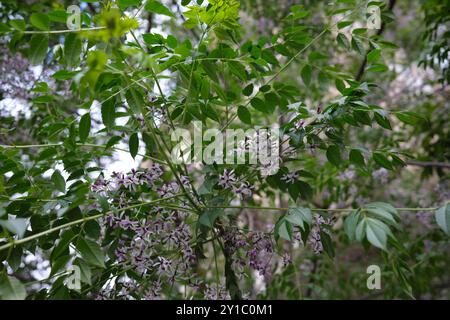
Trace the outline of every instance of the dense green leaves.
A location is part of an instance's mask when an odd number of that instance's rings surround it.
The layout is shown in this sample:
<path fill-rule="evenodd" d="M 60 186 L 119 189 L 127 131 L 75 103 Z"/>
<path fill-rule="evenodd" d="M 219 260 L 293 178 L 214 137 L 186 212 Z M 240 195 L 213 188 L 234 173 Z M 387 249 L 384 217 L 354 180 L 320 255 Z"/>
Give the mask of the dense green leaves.
<path fill-rule="evenodd" d="M 0 111 L 0 246 L 1 266 L 0 298 L 60 299 L 97 297 L 139 299 L 157 292 L 154 298 L 203 299 L 216 287 L 221 298 L 242 298 L 242 292 L 251 292 L 251 298 L 353 298 L 366 290 L 365 281 L 359 281 L 361 268 L 354 263 L 383 263 L 383 295 L 394 298 L 420 297 L 448 260 L 432 243 L 445 241 L 450 233 L 448 204 L 442 205 L 443 193 L 429 191 L 445 180 L 447 155 L 444 99 L 435 98 L 441 91 L 433 78 L 422 79 L 421 73 L 413 73 L 431 92 L 418 98 L 415 86 L 396 89 L 421 54 L 437 58 L 441 67 L 447 59 L 443 44 L 434 44 L 435 53 L 423 53 L 417 36 L 415 50 L 408 49 L 408 26 L 399 38 L 398 29 L 388 23 L 395 18 L 381 2 L 371 2 L 382 9 L 383 29 L 378 31 L 365 29 L 366 19 L 355 1 L 339 1 L 325 11 L 319 1 L 290 6 L 256 5 L 254 1 L 182 1 L 180 9 L 169 1 L 118 0 L 110 2 L 89 1 L 94 4 L 82 9 L 81 27 L 88 30 L 67 30 L 67 11 L 44 3 L 27 6 L 8 0 L 1 8 L 8 13 L 0 24 L 5 46 L 4 70 L 13 70 L 2 83 L 2 96 L 14 105 L 27 105 L 23 112 Z M 200 136 L 209 129 L 217 130 L 213 142 L 227 137 L 228 129 L 257 130 L 237 142 L 238 151 L 245 151 L 245 163 L 224 163 L 218 158 L 210 165 L 202 156 L 215 145 Z M 277 163 L 247 162 L 255 153 L 249 149 L 260 138 L 258 130 L 279 126 L 279 139 L 270 153 Z M 31 253 L 49 263 L 50 278 L 42 280 L 42 288 L 26 290 L 18 280 L 36 268 L 23 258 Z M 176 144 L 171 135 L 175 129 L 182 129 L 181 139 L 195 138 L 185 147 L 198 157 L 192 162 L 177 164 L 170 156 Z M 401 216 L 392 205 L 381 201 L 395 203 L 397 207 L 436 206 L 442 206 L 434 213 L 440 229 L 432 227 L 421 214 Z M 405 68 L 400 76 L 393 70 L 396 45 L 383 39 L 383 33 L 398 41 L 407 54 L 401 61 Z M 83 289 L 72 290 L 68 270 L 75 268 Z M 255 296 L 255 274 L 264 276 L 266 289 Z M 331 288 L 336 282 L 334 263 L 339 263 L 339 286 Z M 29 79 L 21 90 L 16 89 L 16 79 Z M 427 165 L 412 168 L 418 162 L 405 159 L 425 159 Z M 40 69 L 29 66 L 42 64 L 42 74 L 32 83 Z M 225 145 L 212 151 L 230 154 Z M 153 291 L 156 278 L 162 287 Z M 409 7 L 407 16 L 417 16 Z M 301 277 L 294 271 L 301 266 Z M 329 20 L 335 22 L 330 32 Z"/>
<path fill-rule="evenodd" d="M 350 240 L 356 239 L 357 241 L 362 242 L 365 238 L 371 244 L 376 247 L 387 251 L 387 244 L 388 238 L 395 239 L 390 227 L 397 227 L 399 216 L 397 210 L 389 204 L 381 202 L 374 202 L 368 204 L 362 208 L 351 213 L 346 218 L 344 224 L 344 229 L 346 234 Z"/>

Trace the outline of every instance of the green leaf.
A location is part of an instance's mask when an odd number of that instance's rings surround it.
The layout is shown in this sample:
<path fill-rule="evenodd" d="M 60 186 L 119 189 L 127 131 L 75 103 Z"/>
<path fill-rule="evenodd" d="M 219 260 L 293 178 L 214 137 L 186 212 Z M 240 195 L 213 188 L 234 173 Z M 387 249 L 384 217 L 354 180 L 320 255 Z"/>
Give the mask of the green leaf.
<path fill-rule="evenodd" d="M 376 163 L 385 168 L 391 170 L 393 170 L 393 167 L 391 163 L 388 159 L 383 153 L 379 152 L 374 152 L 373 154 L 373 158 Z"/>
<path fill-rule="evenodd" d="M 365 234 L 366 219 L 362 219 L 358 224 L 355 230 L 355 239 L 360 242 L 362 242 L 364 238 Z"/>
<path fill-rule="evenodd" d="M 391 210 L 387 210 L 385 206 L 380 203 L 374 202 L 376 203 L 372 203 L 365 205 L 364 209 L 368 212 L 379 218 L 380 218 L 393 225 L 396 225 L 397 223 L 394 217 L 397 216 Z M 395 207 L 394 210 L 396 212 Z M 389 204 L 384 204 L 387 205 Z"/>
<path fill-rule="evenodd" d="M 115 123 L 116 113 L 114 103 L 111 102 L 113 101 L 108 101 L 104 103 L 103 103 L 101 108 L 102 120 L 104 125 L 109 129 L 113 127 Z"/>
<path fill-rule="evenodd" d="M 79 267 L 80 269 L 80 281 L 86 284 L 91 285 L 92 285 L 91 276 L 92 278 L 92 273 L 90 268 L 88 264 L 81 259 L 77 258 L 76 258 L 73 263 L 74 265 Z"/>
<path fill-rule="evenodd" d="M 246 107 L 242 106 L 239 106 L 238 109 L 237 113 L 240 120 L 245 123 L 248 124 L 252 124 L 251 119 L 251 115 L 249 111 Z"/>
<path fill-rule="evenodd" d="M 329 162 L 336 166 L 339 166 L 341 163 L 342 162 L 340 149 L 339 147 L 335 145 L 330 145 L 332 146 L 329 146 L 326 152 L 327 160 L 328 158 Z"/>
<path fill-rule="evenodd" d="M 50 20 L 48 16 L 46 14 L 42 13 L 32 13 L 30 17 L 30 23 L 35 27 L 41 30 L 47 31 L 48 29 L 49 31 Z"/>
<path fill-rule="evenodd" d="M 347 49 L 351 48 L 350 47 L 350 43 L 348 39 L 344 34 L 340 33 L 339 33 L 336 39 L 339 45 L 344 48 Z"/>
<path fill-rule="evenodd" d="M 129 150 L 130 154 L 133 158 L 133 160 L 136 156 L 138 152 L 139 144 L 139 139 L 137 133 L 133 133 L 130 137 L 129 142 Z"/>
<path fill-rule="evenodd" d="M 366 220 L 365 218 L 366 224 L 366 236 L 368 241 L 373 245 L 381 249 L 386 250 L 387 238 L 386 227 L 381 226 L 383 225 L 386 226 L 381 222 L 374 219 L 368 218 Z"/>
<path fill-rule="evenodd" d="M 61 174 L 59 170 L 55 170 L 51 177 L 51 180 L 57 189 L 59 191 L 63 193 L 65 192 L 66 188 L 66 183 L 64 178 Z"/>
<path fill-rule="evenodd" d="M 171 17 L 175 17 L 173 13 L 166 7 L 158 1 L 154 0 L 149 0 L 145 6 L 145 10 L 158 14 L 165 15 Z"/>
<path fill-rule="evenodd" d="M 346 218 L 344 222 L 344 228 L 345 232 L 350 240 L 356 239 L 355 238 L 356 228 L 358 224 L 360 215 L 359 211 L 352 211 Z"/>
<path fill-rule="evenodd" d="M 51 271 L 49 277 L 51 277 L 60 271 L 60 270 L 65 269 L 65 268 L 70 260 L 71 260 L 71 256 L 69 255 L 64 255 L 52 260 Z"/>
<path fill-rule="evenodd" d="M 370 203 L 366 206 L 375 206 L 381 208 L 397 218 L 400 218 L 400 216 L 396 208 L 391 205 L 392 204 L 381 202 L 374 202 Z"/>
<path fill-rule="evenodd" d="M 9 24 L 15 29 L 21 31 L 25 31 L 26 26 L 26 22 L 22 19 L 13 19 L 9 21 Z"/>
<path fill-rule="evenodd" d="M 48 35 L 40 34 L 35 34 L 31 37 L 30 44 L 30 52 L 28 57 L 32 65 L 37 65 L 42 63 L 45 58 L 47 54 L 48 45 L 49 41 Z"/>
<path fill-rule="evenodd" d="M 245 96 L 250 96 L 253 92 L 254 88 L 253 84 L 250 84 L 246 86 L 243 90 L 244 91 L 242 91 Z"/>
<path fill-rule="evenodd" d="M 292 241 L 293 240 L 292 235 L 292 227 L 291 223 L 283 219 L 281 219 L 276 229 L 276 234 L 282 238 L 288 241 Z"/>
<path fill-rule="evenodd" d="M 422 116 L 414 112 L 406 111 L 402 111 L 400 112 L 396 112 L 395 114 L 398 119 L 402 122 L 411 125 L 415 125 L 421 121 L 425 120 L 424 119 Z"/>
<path fill-rule="evenodd" d="M 363 43 L 357 38 L 353 37 L 351 41 L 351 45 L 353 50 L 357 52 L 361 55 L 364 55 L 365 53 L 365 51 Z"/>
<path fill-rule="evenodd" d="M 450 236 L 450 207 L 449 203 L 446 203 L 445 205 L 437 210 L 435 214 L 435 218 L 438 225 L 446 234 Z"/>
<path fill-rule="evenodd" d="M 75 33 L 70 33 L 65 37 L 64 48 L 64 57 L 66 65 L 70 68 L 76 67 L 79 63 L 80 61 L 80 57 L 82 50 L 82 43 L 77 34 Z"/>
<path fill-rule="evenodd" d="M 145 105 L 144 99 L 143 98 L 143 94 L 139 91 L 132 87 L 126 92 L 126 99 L 129 106 L 131 110 L 134 114 L 140 114 L 143 109 Z"/>
<path fill-rule="evenodd" d="M 59 80 L 68 80 L 73 78 L 79 72 L 75 71 L 63 70 L 57 70 L 52 76 L 54 79 Z"/>
<path fill-rule="evenodd" d="M 296 207 L 294 208 L 290 208 L 287 213 L 285 217 L 285 219 L 294 225 L 300 226 L 303 230 L 305 227 L 305 223 L 309 225 L 311 225 L 312 221 L 312 216 L 310 208 Z"/>
<path fill-rule="evenodd" d="M 379 59 L 381 55 L 381 50 L 379 49 L 372 49 L 367 55 L 367 61 L 370 65 L 371 64 Z"/>
<path fill-rule="evenodd" d="M 374 117 L 377 123 L 382 127 L 389 130 L 393 130 L 392 129 L 389 119 L 385 116 L 379 113 L 380 112 L 375 112 L 374 115 Z"/>
<path fill-rule="evenodd" d="M 223 210 L 219 209 L 209 209 L 202 213 L 199 219 L 200 224 L 201 224 L 210 228 L 213 228 L 215 220 L 220 216 L 223 215 Z"/>
<path fill-rule="evenodd" d="M 330 258 L 334 258 L 335 256 L 335 249 L 331 238 L 329 234 L 321 231 L 320 234 L 322 244 L 325 252 Z"/>
<path fill-rule="evenodd" d="M 51 253 L 50 258 L 51 261 L 55 260 L 59 257 L 65 253 L 69 254 L 69 248 L 70 244 L 75 237 L 73 232 L 70 230 L 66 230 L 60 237 L 60 239 L 57 245 L 55 245 Z"/>
<path fill-rule="evenodd" d="M 0 300 L 24 300 L 26 297 L 26 291 L 24 285 L 20 281 L 13 277 L 8 276 L 3 271 L 0 280 Z"/>
<path fill-rule="evenodd" d="M 118 0 L 118 4 L 120 9 L 124 10 L 130 7 L 138 7 L 141 1 L 142 0 Z"/>
<path fill-rule="evenodd" d="M 365 70 L 368 72 L 384 72 L 388 71 L 388 67 L 386 65 L 382 64 L 374 64 L 370 66 Z"/>
<path fill-rule="evenodd" d="M 105 258 L 101 248 L 96 242 L 80 237 L 77 243 L 76 248 L 79 252 L 85 261 L 95 266 L 99 267 L 104 268 L 105 266 L 104 262 Z"/>
<path fill-rule="evenodd" d="M 312 69 L 310 65 L 306 65 L 302 68 L 301 72 L 301 76 L 303 81 L 306 86 L 309 86 L 311 82 L 312 73 Z"/>
<path fill-rule="evenodd" d="M 0 225 L 4 228 L 5 228 L 11 232 L 18 235 L 19 238 L 22 238 L 27 228 L 27 219 L 23 218 L 16 218 L 12 220 L 0 220 Z"/>
<path fill-rule="evenodd" d="M 257 110 L 264 113 L 268 113 L 268 108 L 266 103 L 261 99 L 256 97 L 252 99 L 250 103 L 252 106 L 253 107 Z"/>
<path fill-rule="evenodd" d="M 91 117 L 89 113 L 86 113 L 81 117 L 79 125 L 79 134 L 80 142 L 85 142 L 89 135 L 89 134 L 91 127 Z"/>
<path fill-rule="evenodd" d="M 302 198 L 304 199 L 308 199 L 312 198 L 313 194 L 313 190 L 309 184 L 303 181 L 299 180 L 295 182 L 295 184 L 297 187 L 299 191 Z"/>
<path fill-rule="evenodd" d="M 355 165 L 358 166 L 362 167 L 365 166 L 365 161 L 361 151 L 357 149 L 353 149 L 350 151 L 349 158 L 350 162 Z"/>

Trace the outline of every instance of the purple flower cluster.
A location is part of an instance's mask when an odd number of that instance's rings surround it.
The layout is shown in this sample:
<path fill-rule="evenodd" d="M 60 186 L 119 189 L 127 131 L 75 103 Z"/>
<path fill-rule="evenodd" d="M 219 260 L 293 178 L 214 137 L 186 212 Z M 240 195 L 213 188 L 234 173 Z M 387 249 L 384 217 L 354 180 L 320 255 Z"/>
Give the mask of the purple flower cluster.
<path fill-rule="evenodd" d="M 235 228 L 229 228 L 222 232 L 221 237 L 223 239 L 224 247 L 232 258 L 232 267 L 239 277 L 242 277 L 244 273 L 244 267 L 247 266 L 256 271 L 262 276 L 270 276 L 271 274 L 272 259 L 274 255 L 273 241 L 269 235 L 265 233 L 257 231 L 251 233 L 247 235 Z M 244 251 L 244 256 L 240 256 L 240 251 Z"/>
<path fill-rule="evenodd" d="M 226 168 L 223 173 L 219 175 L 219 186 L 223 187 L 223 188 L 232 190 L 235 194 L 242 199 L 245 198 L 251 197 L 253 193 L 254 186 L 250 185 L 250 183 L 246 181 L 241 181 L 237 179 L 234 170 L 229 171 Z"/>
<path fill-rule="evenodd" d="M 161 166 L 157 164 L 153 164 L 147 169 L 138 171 L 133 169 L 130 173 L 126 174 L 121 173 L 113 172 L 112 179 L 106 180 L 101 177 L 94 182 L 91 186 L 91 191 L 100 195 L 105 196 L 115 191 L 121 190 L 122 188 L 131 191 L 135 191 L 139 186 L 146 185 L 149 187 L 154 187 L 156 181 L 160 179 L 163 174 L 163 170 Z"/>
<path fill-rule="evenodd" d="M 249 258 L 249 264 L 252 269 L 258 271 L 261 276 L 271 276 L 271 262 L 274 254 L 273 243 L 271 237 L 264 233 L 260 232 L 252 232 L 251 237 L 250 249 L 247 253 L 247 257 Z"/>
<path fill-rule="evenodd" d="M 327 219 L 322 216 L 318 214 L 316 214 L 315 216 L 314 214 L 314 219 L 313 226 L 310 233 L 308 241 L 314 253 L 319 254 L 323 252 L 323 245 L 321 239 L 321 232 L 327 233 L 328 234 L 330 233 L 329 229 L 324 227 L 325 226 L 330 226 L 332 223 L 332 219 Z"/>
<path fill-rule="evenodd" d="M 205 300 L 231 300 L 231 298 L 229 294 L 224 285 L 220 284 L 214 284 L 210 285 L 206 284 L 205 286 L 204 295 Z"/>
<path fill-rule="evenodd" d="M 295 183 L 298 178 L 299 177 L 298 172 L 293 172 L 285 174 L 281 177 L 281 180 L 285 181 L 290 184 Z"/>
<path fill-rule="evenodd" d="M 168 210 L 160 208 L 156 208 L 143 219 L 132 219 L 126 213 L 119 217 L 112 214 L 107 215 L 104 220 L 104 227 L 109 229 L 114 233 L 118 234 L 119 239 L 115 246 L 116 261 L 121 267 L 134 270 L 144 278 L 154 279 L 156 277 L 157 281 L 147 281 L 152 284 L 145 289 L 141 288 L 126 287 L 122 284 L 121 296 L 125 298 L 131 295 L 143 297 L 147 299 L 157 299 L 161 292 L 162 282 L 170 285 L 175 282 L 178 276 L 188 279 L 195 276 L 192 269 L 192 265 L 196 258 L 194 250 L 189 242 L 192 238 L 191 230 L 181 219 L 178 210 Z M 100 297 L 105 294 L 99 293 Z"/>

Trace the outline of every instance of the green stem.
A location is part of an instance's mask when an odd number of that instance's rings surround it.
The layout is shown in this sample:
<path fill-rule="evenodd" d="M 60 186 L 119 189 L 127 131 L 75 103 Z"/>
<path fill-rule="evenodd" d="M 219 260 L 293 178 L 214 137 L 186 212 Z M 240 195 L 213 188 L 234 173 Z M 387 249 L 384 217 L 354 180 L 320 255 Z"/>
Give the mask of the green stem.
<path fill-rule="evenodd" d="M 57 226 L 22 239 L 12 241 L 0 247 L 0 251 L 2 251 L 16 245 L 22 244 L 41 237 L 59 230 L 88 221 L 97 219 L 107 214 L 114 213 L 114 211 L 108 211 L 106 212 L 91 216 L 72 221 L 68 223 Z M 116 212 L 126 211 L 127 210 L 147 205 L 156 203 L 180 196 L 180 194 L 169 197 L 155 200 L 141 203 L 132 205 L 127 207 L 116 210 Z"/>
<path fill-rule="evenodd" d="M 211 209 L 217 208 L 222 209 L 248 209 L 263 210 L 286 211 L 292 208 L 287 207 L 268 207 L 248 206 L 215 206 L 207 208 Z M 416 208 L 395 208 L 396 210 L 401 211 L 434 211 L 440 208 L 438 208 L 433 207 L 425 208 L 414 207 Z M 330 208 L 326 209 L 318 208 L 312 208 L 311 211 L 336 211 L 347 212 L 357 210 L 354 208 L 338 208 L 334 209 Z"/>
<path fill-rule="evenodd" d="M 60 30 L 56 30 L 38 31 L 24 31 L 21 33 L 26 34 L 52 34 L 71 33 L 76 32 L 91 31 L 102 30 L 107 28 L 105 27 L 93 27 L 91 28 L 71 29 Z"/>

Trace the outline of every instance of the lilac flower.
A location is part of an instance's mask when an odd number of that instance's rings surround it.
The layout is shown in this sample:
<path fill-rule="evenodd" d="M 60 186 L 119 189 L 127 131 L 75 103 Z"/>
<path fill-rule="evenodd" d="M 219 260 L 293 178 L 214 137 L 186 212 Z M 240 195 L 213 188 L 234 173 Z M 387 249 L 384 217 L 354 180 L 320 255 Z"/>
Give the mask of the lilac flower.
<path fill-rule="evenodd" d="M 249 258 L 249 266 L 253 269 L 259 272 L 261 276 L 271 276 L 271 270 L 270 270 L 273 253 L 273 244 L 271 240 L 268 236 L 261 232 L 253 232 L 251 235 L 251 243 L 250 247 L 251 249 L 246 253 Z"/>
<path fill-rule="evenodd" d="M 162 275 L 163 274 L 171 270 L 172 265 L 172 261 L 161 256 L 159 258 L 158 256 L 159 264 L 158 262 L 159 267 L 159 271 Z"/>
<path fill-rule="evenodd" d="M 426 227 L 427 229 L 431 229 L 432 227 L 432 215 L 430 212 L 424 211 L 420 211 L 416 213 L 416 216 L 420 223 Z"/>
<path fill-rule="evenodd" d="M 309 242 L 311 246 L 313 251 L 315 254 L 319 254 L 323 252 L 323 245 L 321 241 L 320 231 L 320 227 L 316 226 L 314 226 L 311 231 L 309 238 Z"/>
<path fill-rule="evenodd" d="M 94 184 L 92 184 L 90 188 L 92 192 L 97 193 L 102 196 L 107 196 L 107 195 L 111 190 L 110 182 L 106 180 L 105 180 L 101 177 L 95 181 Z"/>
<path fill-rule="evenodd" d="M 95 298 L 95 300 L 107 300 L 109 299 L 110 291 L 103 289 L 99 292 L 98 292 Z"/>
<path fill-rule="evenodd" d="M 108 214 L 107 216 L 106 214 L 105 221 L 109 227 L 116 227 L 118 223 L 118 219 L 112 214 Z"/>
<path fill-rule="evenodd" d="M 132 227 L 136 225 L 136 223 L 132 221 L 129 220 L 128 216 L 125 216 L 124 218 L 120 220 L 119 225 L 119 226 L 125 230 L 131 229 Z"/>
<path fill-rule="evenodd" d="M 287 252 L 283 254 L 282 259 L 283 267 L 287 267 L 288 265 L 292 263 L 292 259 L 290 255 Z"/>
<path fill-rule="evenodd" d="M 301 119 L 297 121 L 294 124 L 295 131 L 296 130 L 300 130 L 305 124 L 305 120 L 303 119 Z"/>
<path fill-rule="evenodd" d="M 235 194 L 241 198 L 250 197 L 252 196 L 252 191 L 254 188 L 254 186 L 252 186 L 247 182 L 243 182 L 238 186 L 240 187 L 234 187 L 233 190 Z"/>
<path fill-rule="evenodd" d="M 119 189 L 123 186 L 124 186 L 126 182 L 126 178 L 124 174 L 122 173 L 113 172 L 112 175 L 112 180 L 117 189 Z"/>
<path fill-rule="evenodd" d="M 127 255 L 127 249 L 124 247 L 120 247 L 122 248 L 117 248 L 115 251 L 115 255 L 119 263 L 123 263 L 127 261 L 128 260 Z"/>
<path fill-rule="evenodd" d="M 322 216 L 318 214 L 317 213 L 314 217 L 314 224 L 311 230 L 308 241 L 314 253 L 319 254 L 323 252 L 323 245 L 321 239 L 321 232 L 326 232 L 324 233 L 330 234 L 330 232 L 327 228 L 323 228 L 320 226 L 325 225 L 331 225 L 332 221 L 331 219 L 326 219 Z"/>
<path fill-rule="evenodd" d="M 159 298 L 160 293 L 162 290 L 162 284 L 160 280 L 159 279 L 155 281 L 153 281 L 151 286 L 146 292 L 144 296 L 144 300 L 155 300 Z"/>
<path fill-rule="evenodd" d="M 378 181 L 382 184 L 386 184 L 388 181 L 389 176 L 389 172 L 388 170 L 384 168 L 380 168 L 372 173 L 373 178 Z"/>
<path fill-rule="evenodd" d="M 281 178 L 281 180 L 283 180 L 290 184 L 295 183 L 298 178 L 298 172 L 292 172 L 290 173 L 284 174 Z"/>
<path fill-rule="evenodd" d="M 205 286 L 204 297 L 207 300 L 230 300 L 231 298 L 229 294 L 223 285 L 219 284 L 214 284 L 210 285 L 206 284 Z"/>
<path fill-rule="evenodd" d="M 179 192 L 179 188 L 180 189 L 178 184 L 174 182 L 166 184 L 157 189 L 157 193 L 162 197 L 165 198 L 174 196 L 175 194 Z"/>
<path fill-rule="evenodd" d="M 231 170 L 229 173 L 228 170 L 229 169 L 225 169 L 223 173 L 220 175 L 219 176 L 219 186 L 220 186 L 226 189 L 232 189 L 237 181 L 234 171 L 235 170 Z"/>
<path fill-rule="evenodd" d="M 354 179 L 356 175 L 356 173 L 351 166 L 350 168 L 346 170 L 340 174 L 339 173 L 338 180 L 341 182 L 350 181 Z"/>

